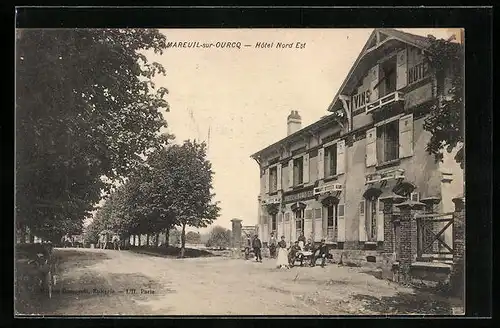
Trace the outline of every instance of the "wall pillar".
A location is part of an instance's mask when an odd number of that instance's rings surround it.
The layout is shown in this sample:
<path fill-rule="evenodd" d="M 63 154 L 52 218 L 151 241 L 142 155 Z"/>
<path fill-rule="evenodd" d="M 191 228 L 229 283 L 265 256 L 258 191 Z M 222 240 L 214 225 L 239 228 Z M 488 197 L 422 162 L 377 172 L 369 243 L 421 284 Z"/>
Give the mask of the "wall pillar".
<path fill-rule="evenodd" d="M 233 256 L 238 257 L 238 259 L 241 255 L 241 249 L 242 245 L 241 242 L 242 224 L 242 220 L 238 219 L 232 219 L 231 222 L 232 222 L 231 247 L 233 251 Z"/>
<path fill-rule="evenodd" d="M 398 281 L 407 283 L 411 282 L 411 278 L 410 274 L 411 264 L 416 261 L 417 253 L 417 225 L 416 216 L 417 212 L 425 207 L 423 203 L 411 201 L 407 201 L 397 205 L 400 209 L 401 213 L 400 218 L 400 235 L 401 233 L 400 241 Z"/>
<path fill-rule="evenodd" d="M 452 199 L 455 204 L 455 210 L 453 214 L 453 253 L 453 265 L 450 280 L 452 289 L 457 296 L 464 302 L 465 278 L 465 211 L 464 206 L 465 198 L 460 197 Z"/>

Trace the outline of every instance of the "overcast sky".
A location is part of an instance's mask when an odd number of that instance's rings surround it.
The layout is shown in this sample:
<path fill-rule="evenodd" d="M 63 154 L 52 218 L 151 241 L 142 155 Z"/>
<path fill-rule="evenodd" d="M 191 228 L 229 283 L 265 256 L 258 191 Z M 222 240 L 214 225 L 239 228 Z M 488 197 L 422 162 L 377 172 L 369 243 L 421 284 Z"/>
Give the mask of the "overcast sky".
<path fill-rule="evenodd" d="M 297 110 L 302 117 L 303 127 L 314 122 L 327 113 L 327 108 L 350 69 L 373 29 L 169 29 L 162 31 L 170 42 L 197 41 L 201 43 L 231 41 L 253 45 L 239 49 L 169 48 L 161 55 L 148 54 L 149 60 L 159 62 L 166 68 L 167 74 L 155 80 L 158 87 L 163 86 L 169 90 L 168 100 L 171 110 L 165 117 L 169 125 L 169 131 L 175 134 L 178 142 L 188 139 L 207 140 L 210 128 L 209 152 L 208 156 L 215 172 L 214 185 L 216 196 L 222 209 L 220 217 L 214 224 L 230 228 L 232 218 L 240 218 L 245 226 L 257 224 L 257 198 L 259 191 L 259 170 L 257 164 L 249 155 L 286 136 L 286 118 L 291 110 Z M 303 49 L 254 49 L 255 42 L 294 43 L 306 43 Z M 439 38 L 448 38 L 452 32 L 442 29 L 400 29 L 407 32 L 425 36 L 431 34 Z"/>

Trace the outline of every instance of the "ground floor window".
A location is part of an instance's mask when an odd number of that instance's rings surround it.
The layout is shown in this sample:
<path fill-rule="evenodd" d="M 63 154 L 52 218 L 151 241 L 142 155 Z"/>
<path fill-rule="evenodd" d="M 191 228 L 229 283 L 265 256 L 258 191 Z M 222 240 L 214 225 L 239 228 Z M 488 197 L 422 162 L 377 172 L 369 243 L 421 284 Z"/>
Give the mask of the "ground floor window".
<path fill-rule="evenodd" d="M 304 210 L 302 209 L 300 209 L 295 212 L 295 217 L 296 221 L 295 222 L 296 232 L 296 236 L 299 236 L 304 233 Z"/>
<path fill-rule="evenodd" d="M 368 241 L 375 241 L 377 238 L 377 205 L 378 199 L 374 197 L 372 198 L 367 200 L 366 203 L 366 223 L 367 237 Z"/>
<path fill-rule="evenodd" d="M 337 240 L 338 232 L 338 206 L 336 203 L 335 205 L 331 205 L 326 207 L 327 221 L 327 235 L 328 239 L 332 241 L 336 241 Z"/>
<path fill-rule="evenodd" d="M 277 218 L 276 214 L 273 214 L 271 217 L 271 231 L 276 231 L 277 229 Z"/>

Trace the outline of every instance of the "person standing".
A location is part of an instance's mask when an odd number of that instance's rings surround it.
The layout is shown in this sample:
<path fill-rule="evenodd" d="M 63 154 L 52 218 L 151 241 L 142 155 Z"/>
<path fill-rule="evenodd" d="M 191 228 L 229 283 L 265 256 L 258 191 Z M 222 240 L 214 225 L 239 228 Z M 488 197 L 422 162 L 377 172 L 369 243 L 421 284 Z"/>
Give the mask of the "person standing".
<path fill-rule="evenodd" d="M 257 262 L 262 262 L 262 257 L 261 252 L 262 244 L 258 236 L 259 235 L 255 235 L 253 242 L 253 247 Z"/>
<path fill-rule="evenodd" d="M 281 240 L 278 244 L 277 264 L 277 268 L 289 268 L 288 255 L 286 241 L 284 235 L 283 237 L 282 235 Z"/>
<path fill-rule="evenodd" d="M 274 232 L 271 232 L 270 236 L 269 245 L 270 254 L 271 258 L 275 258 L 276 256 L 276 251 L 277 241 L 275 235 L 274 237 Z"/>

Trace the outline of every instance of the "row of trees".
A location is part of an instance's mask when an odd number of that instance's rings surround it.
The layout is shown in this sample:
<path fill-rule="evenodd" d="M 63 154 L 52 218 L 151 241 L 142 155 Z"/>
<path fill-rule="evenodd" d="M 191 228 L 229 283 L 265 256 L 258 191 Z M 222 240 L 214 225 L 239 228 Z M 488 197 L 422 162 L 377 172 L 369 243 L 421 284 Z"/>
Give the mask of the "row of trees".
<path fill-rule="evenodd" d="M 143 161 L 124 183 L 115 189 L 105 203 L 103 207 L 99 209 L 93 221 L 88 228 L 90 234 L 94 234 L 102 229 L 115 231 L 125 238 L 138 235 L 146 235 L 149 243 L 149 236 L 153 236 L 157 242 L 159 233 L 166 233 L 167 247 L 170 231 L 178 227 L 180 231 L 181 243 L 181 256 L 184 256 L 186 240 L 186 227 L 205 227 L 211 224 L 218 216 L 220 209 L 213 200 L 212 185 L 213 173 L 210 162 L 206 158 L 206 144 L 193 141 L 186 141 L 181 145 L 164 143 L 148 153 L 147 159 Z"/>
<path fill-rule="evenodd" d="M 162 140 L 158 133 L 166 125 L 161 112 L 170 110 L 166 99 L 167 89 L 155 87 L 151 79 L 157 74 L 166 74 L 161 64 L 149 62 L 141 52 L 145 50 L 161 53 L 166 47 L 166 37 L 155 29 L 79 29 L 35 29 L 17 30 L 16 55 L 16 221 L 18 232 L 29 232 L 47 240 L 58 240 L 66 233 L 81 233 L 84 219 L 89 216 L 103 195 L 108 192 L 115 182 L 131 174 L 141 162 L 141 156 L 149 149 L 157 147 Z"/>

